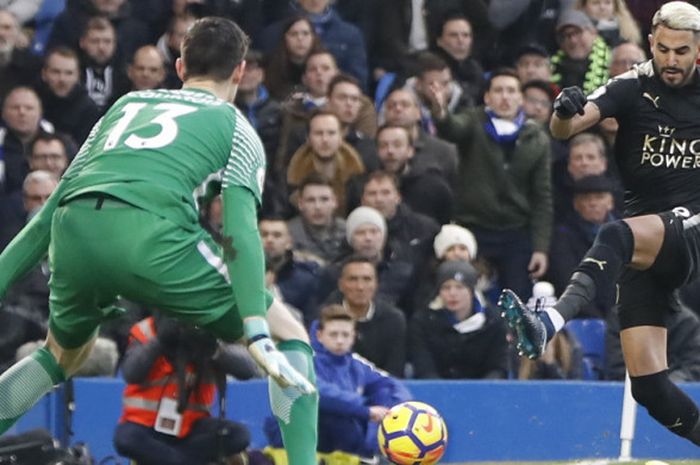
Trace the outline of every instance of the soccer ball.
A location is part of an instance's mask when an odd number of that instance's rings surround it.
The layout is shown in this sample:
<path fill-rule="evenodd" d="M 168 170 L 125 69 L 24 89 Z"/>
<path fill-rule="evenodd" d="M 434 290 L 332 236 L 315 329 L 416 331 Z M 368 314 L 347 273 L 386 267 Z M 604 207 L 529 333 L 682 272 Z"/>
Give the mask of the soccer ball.
<path fill-rule="evenodd" d="M 444 453 L 447 443 L 447 429 L 443 419 L 433 407 L 422 402 L 408 401 L 397 405 L 391 408 L 380 424 L 378 431 L 378 437 L 379 447 L 383 455 L 390 461 L 397 465 L 433 465 L 441 458 Z"/>

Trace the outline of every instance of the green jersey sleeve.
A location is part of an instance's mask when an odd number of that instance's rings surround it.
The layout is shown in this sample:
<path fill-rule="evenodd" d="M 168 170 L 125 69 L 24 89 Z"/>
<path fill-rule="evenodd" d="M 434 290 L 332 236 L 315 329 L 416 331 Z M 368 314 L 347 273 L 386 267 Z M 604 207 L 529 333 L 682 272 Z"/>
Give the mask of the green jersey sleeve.
<path fill-rule="evenodd" d="M 233 133 L 231 150 L 222 178 L 222 186 L 224 190 L 231 186 L 243 187 L 251 191 L 259 206 L 262 201 L 262 195 L 266 166 L 266 159 L 264 149 L 261 141 L 255 130 L 240 111 L 236 109 L 236 122 Z"/>
<path fill-rule="evenodd" d="M 231 283 L 242 319 L 253 316 L 265 316 L 266 310 L 264 279 L 264 256 L 257 226 L 257 216 L 256 207 L 261 205 L 266 159 L 262 144 L 256 132 L 240 111 L 236 110 L 236 122 L 233 132 L 231 152 L 222 175 L 223 225 L 225 259 L 232 277 Z"/>

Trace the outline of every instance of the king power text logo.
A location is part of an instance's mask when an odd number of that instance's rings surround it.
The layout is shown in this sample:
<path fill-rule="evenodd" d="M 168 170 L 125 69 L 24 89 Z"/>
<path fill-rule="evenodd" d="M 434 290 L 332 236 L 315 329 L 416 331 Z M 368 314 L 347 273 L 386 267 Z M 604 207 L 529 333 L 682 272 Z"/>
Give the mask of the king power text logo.
<path fill-rule="evenodd" d="M 676 128 L 658 125 L 658 135 L 644 135 L 644 140 L 640 165 L 648 164 L 654 167 L 663 167 L 677 169 L 691 169 L 700 168 L 700 139 L 676 139 L 674 135 Z"/>

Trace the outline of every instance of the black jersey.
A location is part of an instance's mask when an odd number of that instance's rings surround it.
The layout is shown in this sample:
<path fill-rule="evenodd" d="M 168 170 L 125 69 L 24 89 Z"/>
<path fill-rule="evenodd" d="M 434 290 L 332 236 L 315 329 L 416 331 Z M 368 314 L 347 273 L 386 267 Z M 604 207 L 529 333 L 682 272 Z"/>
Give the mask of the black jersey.
<path fill-rule="evenodd" d="M 597 105 L 603 118 L 612 116 L 616 118 L 619 124 L 614 153 L 625 190 L 625 215 L 629 216 L 666 211 L 678 206 L 699 207 L 700 203 L 700 81 L 697 72 L 692 84 L 679 88 L 669 87 L 656 75 L 651 60 L 613 79 L 590 95 L 587 99 Z"/>

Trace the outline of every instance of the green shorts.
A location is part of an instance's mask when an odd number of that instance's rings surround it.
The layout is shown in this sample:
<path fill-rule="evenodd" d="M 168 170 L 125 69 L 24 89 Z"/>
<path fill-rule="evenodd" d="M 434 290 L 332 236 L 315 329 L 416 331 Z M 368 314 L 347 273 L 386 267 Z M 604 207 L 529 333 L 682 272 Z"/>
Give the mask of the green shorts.
<path fill-rule="evenodd" d="M 187 231 L 168 220 L 115 199 L 100 199 L 84 196 L 56 209 L 53 217 L 49 253 L 52 274 L 50 281 L 50 329 L 61 346 L 67 349 L 79 347 L 88 341 L 97 331 L 101 322 L 110 317 L 111 305 L 117 296 L 164 311 L 172 316 L 210 330 L 219 338 L 233 342 L 242 336 L 242 326 L 221 249 L 205 230 Z"/>

